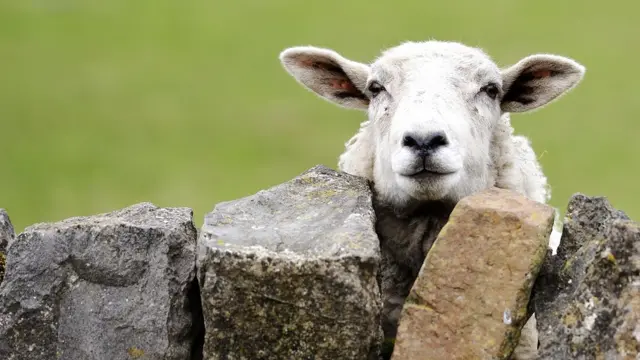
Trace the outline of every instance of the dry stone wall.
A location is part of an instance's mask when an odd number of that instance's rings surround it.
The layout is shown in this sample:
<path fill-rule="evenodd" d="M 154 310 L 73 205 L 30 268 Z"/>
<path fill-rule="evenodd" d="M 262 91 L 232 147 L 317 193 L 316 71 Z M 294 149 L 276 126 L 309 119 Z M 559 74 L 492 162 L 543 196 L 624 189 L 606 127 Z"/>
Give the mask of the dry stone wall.
<path fill-rule="evenodd" d="M 0 209 L 0 358 L 9 360 L 230 359 L 383 359 L 380 317 L 382 301 L 377 277 L 382 267 L 370 187 L 365 180 L 318 166 L 285 183 L 244 198 L 216 205 L 198 233 L 189 208 L 161 208 L 146 202 L 112 212 L 32 225 L 16 236 L 6 211 Z M 553 219 L 553 210 L 507 191 L 493 189 L 462 200 L 423 264 L 423 269 L 404 307 L 393 356 L 393 360 L 415 359 L 418 352 L 432 359 L 452 359 L 475 353 L 481 358 L 509 358 L 526 316 L 535 311 L 540 342 L 539 359 L 634 359 L 640 353 L 640 231 L 638 225 L 604 199 L 577 194 L 570 199 L 561 242 L 556 255 L 544 248 Z"/>

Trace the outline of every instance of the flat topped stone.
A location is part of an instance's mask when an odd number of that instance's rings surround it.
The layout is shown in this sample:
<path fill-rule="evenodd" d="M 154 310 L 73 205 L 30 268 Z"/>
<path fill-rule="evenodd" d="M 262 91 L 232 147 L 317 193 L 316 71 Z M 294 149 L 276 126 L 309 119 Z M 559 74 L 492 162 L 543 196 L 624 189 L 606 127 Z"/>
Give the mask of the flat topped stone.
<path fill-rule="evenodd" d="M 316 166 L 292 180 L 267 190 L 260 191 L 254 195 L 237 200 L 218 204 L 212 212 L 206 215 L 202 232 L 202 240 L 206 246 L 253 252 L 252 246 L 257 246 L 276 253 L 290 253 L 306 256 L 325 258 L 345 256 L 357 256 L 363 259 L 373 259 L 378 258 L 379 241 L 372 225 L 375 219 L 371 203 L 371 193 L 367 183 L 363 179 L 329 169 L 323 166 Z"/>
<path fill-rule="evenodd" d="M 403 308 L 392 360 L 426 359 L 505 359 L 510 356 L 518 342 L 521 330 L 527 319 L 527 304 L 534 280 L 544 259 L 554 219 L 554 209 L 508 190 L 491 189 L 463 199 L 458 203 L 428 254 Z"/>
<path fill-rule="evenodd" d="M 8 250 L 6 276 L 0 287 L 0 358 L 9 360 L 94 359 L 189 359 L 196 339 L 196 329 L 201 323 L 197 306 L 198 298 L 192 294 L 195 276 L 195 245 L 197 233 L 192 221 L 192 210 L 188 208 L 159 208 L 149 203 L 140 203 L 124 209 L 94 216 L 76 217 L 53 223 L 43 223 L 30 226 L 11 243 Z"/>
<path fill-rule="evenodd" d="M 199 237 L 197 266 L 206 329 L 204 351 L 204 359 L 378 359 L 381 334 L 379 316 L 381 301 L 376 276 L 380 258 L 370 191 L 366 180 L 318 166 L 285 183 L 242 199 L 217 205 L 212 213 L 207 215 Z"/>
<path fill-rule="evenodd" d="M 149 202 L 143 202 L 107 213 L 85 216 L 71 217 L 58 222 L 50 223 L 40 223 L 34 224 L 26 228 L 24 232 L 49 231 L 53 229 L 67 229 L 80 226 L 85 227 L 97 226 L 118 225 L 137 227 L 146 229 L 151 228 L 160 228 L 165 229 L 170 228 L 181 227 L 184 223 L 188 223 L 192 221 L 192 210 L 188 208 L 160 208 Z"/>

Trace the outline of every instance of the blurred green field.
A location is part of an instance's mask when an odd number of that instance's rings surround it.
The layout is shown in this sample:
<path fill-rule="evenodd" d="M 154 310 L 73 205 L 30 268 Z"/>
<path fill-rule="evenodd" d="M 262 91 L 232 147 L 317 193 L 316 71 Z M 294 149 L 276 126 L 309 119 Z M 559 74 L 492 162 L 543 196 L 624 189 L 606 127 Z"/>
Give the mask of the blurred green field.
<path fill-rule="evenodd" d="M 147 200 L 161 206 L 187 206 L 194 209 L 197 226 L 217 202 L 244 196 L 287 180 L 318 163 L 334 167 L 346 141 L 357 129 L 365 113 L 340 109 L 305 91 L 281 69 L 277 54 L 287 46 L 309 44 L 330 47 L 355 60 L 370 61 L 383 49 L 407 40 L 439 39 L 460 41 L 484 48 L 499 64 L 506 66 L 534 52 L 552 52 L 575 58 L 588 68 L 583 83 L 560 101 L 532 114 L 512 116 L 516 131 L 529 136 L 553 187 L 552 204 L 562 209 L 573 192 L 605 196 L 635 219 L 640 219 L 640 140 L 640 105 L 636 71 L 640 47 L 640 1 L 528 1 L 496 0 L 371 2 L 362 0 L 309 2 L 286 0 L 259 1 L 57 0 L 0 0 L 0 207 L 6 207 L 18 231 L 33 223 L 109 211 Z"/>

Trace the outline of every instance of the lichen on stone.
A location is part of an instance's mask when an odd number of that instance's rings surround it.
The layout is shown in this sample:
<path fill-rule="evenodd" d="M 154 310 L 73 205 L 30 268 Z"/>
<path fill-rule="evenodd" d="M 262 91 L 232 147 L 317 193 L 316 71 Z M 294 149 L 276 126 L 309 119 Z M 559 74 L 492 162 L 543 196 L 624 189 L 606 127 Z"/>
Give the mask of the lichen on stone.
<path fill-rule="evenodd" d="M 142 350 L 136 347 L 132 347 L 128 349 L 127 348 L 127 352 L 130 357 L 134 359 L 137 359 L 143 356 L 144 356 L 145 352 Z"/>

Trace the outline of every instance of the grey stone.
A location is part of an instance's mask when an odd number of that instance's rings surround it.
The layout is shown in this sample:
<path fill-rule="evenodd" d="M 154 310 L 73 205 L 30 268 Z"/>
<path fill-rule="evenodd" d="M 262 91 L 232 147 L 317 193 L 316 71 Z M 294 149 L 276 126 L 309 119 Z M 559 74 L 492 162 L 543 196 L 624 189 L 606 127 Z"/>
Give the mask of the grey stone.
<path fill-rule="evenodd" d="M 2 283 L 5 271 L 6 263 L 6 255 L 7 249 L 9 245 L 13 240 L 15 238 L 15 234 L 13 226 L 7 213 L 5 210 L 0 208 L 0 284 Z"/>
<path fill-rule="evenodd" d="M 562 238 L 555 257 L 549 253 L 534 287 L 533 306 L 537 315 L 540 346 L 540 359 L 637 359 L 640 348 L 640 254 L 640 232 L 637 224 L 629 219 L 626 214 L 613 208 L 605 197 L 588 197 L 582 194 L 576 194 L 570 200 L 564 226 Z"/>
<path fill-rule="evenodd" d="M 0 208 L 0 251 L 6 251 L 7 247 L 12 242 L 15 237 L 14 229 L 9 217 L 5 209 Z"/>
<path fill-rule="evenodd" d="M 194 322 L 189 295 L 195 293 L 198 300 L 195 278 L 195 258 L 196 230 L 192 221 L 192 210 L 185 208 L 160 208 L 148 203 L 142 203 L 114 212 L 88 217 L 75 217 L 57 223 L 33 225 L 20 234 L 9 247 L 6 277 L 0 289 L 0 359 L 46 360 L 57 359 L 73 360 L 116 359 L 189 359 L 194 341 Z"/>
<path fill-rule="evenodd" d="M 381 302 L 376 276 L 380 259 L 378 238 L 375 232 L 375 217 L 371 203 L 371 193 L 367 182 L 363 179 L 317 166 L 290 181 L 242 199 L 218 204 L 206 217 L 199 239 L 197 264 L 206 330 L 204 359 L 377 359 L 382 335 L 379 322 Z"/>

